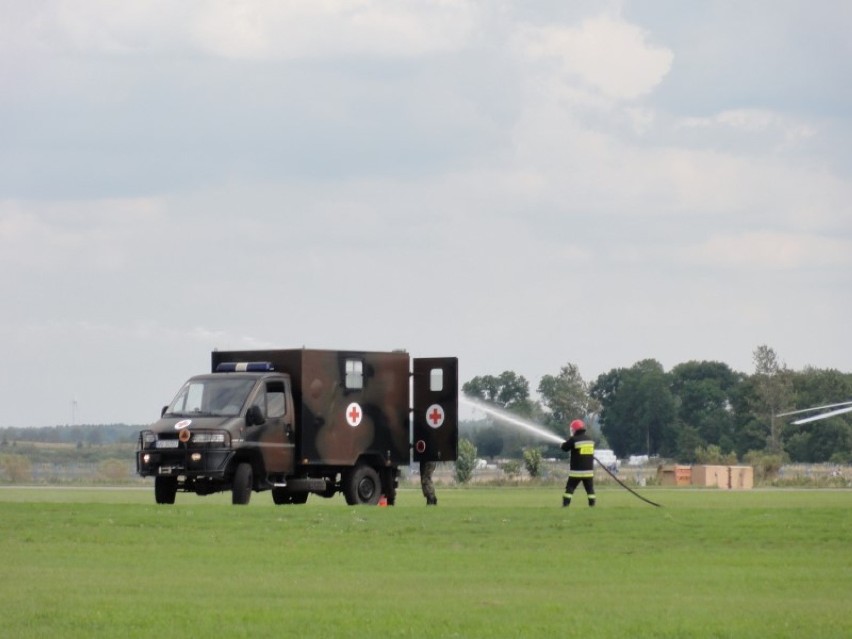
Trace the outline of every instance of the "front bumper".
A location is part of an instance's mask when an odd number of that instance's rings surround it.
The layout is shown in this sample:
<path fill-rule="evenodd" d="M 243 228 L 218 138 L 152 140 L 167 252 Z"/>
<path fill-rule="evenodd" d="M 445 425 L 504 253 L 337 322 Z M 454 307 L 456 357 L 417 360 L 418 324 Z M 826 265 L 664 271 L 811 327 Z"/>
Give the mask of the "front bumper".
<path fill-rule="evenodd" d="M 230 460 L 235 452 L 229 448 L 182 448 L 172 450 L 152 449 L 138 450 L 136 454 L 137 473 L 143 477 L 156 476 L 172 476 L 224 478 Z"/>

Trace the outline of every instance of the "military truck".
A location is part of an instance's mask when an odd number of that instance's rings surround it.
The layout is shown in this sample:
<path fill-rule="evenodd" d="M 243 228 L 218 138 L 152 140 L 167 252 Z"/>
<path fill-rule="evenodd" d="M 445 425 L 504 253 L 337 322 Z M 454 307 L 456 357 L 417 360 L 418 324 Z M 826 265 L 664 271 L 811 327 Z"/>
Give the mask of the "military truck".
<path fill-rule="evenodd" d="M 163 407 L 160 420 L 140 432 L 136 457 L 137 471 L 142 477 L 154 477 L 155 502 L 172 505 L 178 491 L 204 495 L 230 490 L 233 504 L 248 504 L 253 492 L 270 490 L 274 504 L 303 504 L 311 493 L 327 498 L 342 492 L 347 504 L 395 504 L 400 468 L 412 461 L 454 461 L 458 456 L 458 358 L 411 358 L 408 353 L 303 349 L 212 352 L 210 373 L 190 377 L 169 405 Z"/>

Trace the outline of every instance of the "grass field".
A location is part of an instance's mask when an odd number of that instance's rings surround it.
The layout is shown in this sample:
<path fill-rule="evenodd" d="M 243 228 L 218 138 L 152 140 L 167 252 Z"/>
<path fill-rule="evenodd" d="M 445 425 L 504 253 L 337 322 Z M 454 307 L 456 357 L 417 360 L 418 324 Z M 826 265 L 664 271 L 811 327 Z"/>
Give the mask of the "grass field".
<path fill-rule="evenodd" d="M 583 492 L 569 510 L 560 508 L 560 488 L 481 488 L 440 490 L 438 508 L 426 508 L 417 490 L 401 490 L 396 507 L 346 507 L 340 497 L 328 501 L 312 497 L 306 506 L 273 506 L 269 494 L 255 494 L 249 507 L 231 507 L 226 494 L 203 498 L 179 493 L 175 506 L 154 506 L 152 490 L 36 489 L 0 488 L 0 637 L 369 637 L 820 637 L 852 637 L 852 491 L 780 490 L 738 492 L 649 489 L 644 493 L 665 507 L 655 509 L 616 488 L 599 490 L 599 508 L 587 509 Z"/>

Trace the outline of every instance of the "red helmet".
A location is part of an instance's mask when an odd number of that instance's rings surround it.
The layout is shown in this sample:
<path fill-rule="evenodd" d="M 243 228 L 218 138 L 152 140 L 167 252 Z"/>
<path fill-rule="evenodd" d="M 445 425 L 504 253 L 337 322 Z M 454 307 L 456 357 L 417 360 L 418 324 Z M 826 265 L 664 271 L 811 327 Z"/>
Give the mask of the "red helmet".
<path fill-rule="evenodd" d="M 574 419 L 570 424 L 570 429 L 572 433 L 585 428 L 584 422 L 578 419 Z"/>

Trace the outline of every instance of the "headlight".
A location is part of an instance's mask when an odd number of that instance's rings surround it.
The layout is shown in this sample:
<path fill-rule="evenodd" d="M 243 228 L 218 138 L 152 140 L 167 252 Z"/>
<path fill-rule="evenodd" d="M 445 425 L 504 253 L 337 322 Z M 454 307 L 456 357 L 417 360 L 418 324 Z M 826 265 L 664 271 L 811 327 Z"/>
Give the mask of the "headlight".
<path fill-rule="evenodd" d="M 142 436 L 144 444 L 150 444 L 154 443 L 157 439 L 156 433 L 149 431 L 145 431 Z"/>
<path fill-rule="evenodd" d="M 195 432 L 192 437 L 192 442 L 196 444 L 206 444 L 210 443 L 217 444 L 225 444 L 226 442 L 227 433 L 223 432 L 202 433 Z"/>

